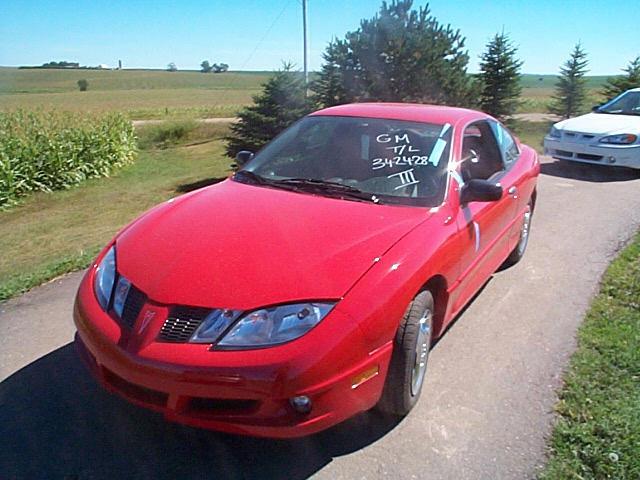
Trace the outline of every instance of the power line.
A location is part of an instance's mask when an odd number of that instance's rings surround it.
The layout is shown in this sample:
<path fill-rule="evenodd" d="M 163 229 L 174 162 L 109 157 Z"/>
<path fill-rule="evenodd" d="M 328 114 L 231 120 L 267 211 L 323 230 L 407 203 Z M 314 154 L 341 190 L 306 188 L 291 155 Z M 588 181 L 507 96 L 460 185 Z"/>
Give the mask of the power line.
<path fill-rule="evenodd" d="M 245 61 L 240 69 L 240 70 L 244 70 L 245 67 L 259 48 L 266 38 L 271 32 L 273 28 L 282 16 L 292 0 L 286 0 L 284 5 L 282 9 L 279 14 L 275 18 L 265 33 L 258 42 L 256 46 Z"/>

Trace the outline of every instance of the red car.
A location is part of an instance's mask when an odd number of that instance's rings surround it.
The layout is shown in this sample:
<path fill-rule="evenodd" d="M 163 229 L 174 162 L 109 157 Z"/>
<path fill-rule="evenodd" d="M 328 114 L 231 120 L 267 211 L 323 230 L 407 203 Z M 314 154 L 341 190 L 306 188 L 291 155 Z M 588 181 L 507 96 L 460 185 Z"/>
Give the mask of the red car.
<path fill-rule="evenodd" d="M 404 104 L 353 104 L 324 109 L 301 119 L 255 155 L 241 151 L 236 158 L 243 168 L 227 180 L 162 203 L 124 228 L 102 252 L 81 282 L 74 310 L 77 349 L 105 388 L 177 422 L 229 432 L 270 437 L 297 437 L 322 430 L 375 406 L 396 415 L 405 415 L 419 399 L 431 344 L 500 265 L 516 263 L 525 251 L 536 198 L 536 183 L 540 168 L 536 153 L 511 135 L 500 123 L 483 113 L 459 108 Z"/>

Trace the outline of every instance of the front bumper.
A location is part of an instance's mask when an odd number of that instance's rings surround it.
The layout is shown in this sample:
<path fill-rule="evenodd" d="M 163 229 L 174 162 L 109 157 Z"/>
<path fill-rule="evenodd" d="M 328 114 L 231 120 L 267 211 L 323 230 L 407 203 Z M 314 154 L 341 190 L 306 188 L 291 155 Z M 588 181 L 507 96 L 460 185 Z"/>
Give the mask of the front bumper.
<path fill-rule="evenodd" d="M 579 143 L 569 142 L 553 137 L 546 136 L 544 140 L 544 154 L 557 159 L 594 164 L 626 167 L 629 168 L 640 169 L 640 145 L 620 146 L 616 146 L 612 145 L 608 146 L 592 145 L 587 143 Z"/>
<path fill-rule="evenodd" d="M 132 351 L 124 340 L 127 333 L 99 307 L 89 286 L 88 274 L 81 284 L 74 309 L 74 320 L 77 326 L 76 345 L 81 357 L 92 373 L 107 390 L 118 394 L 135 404 L 160 413 L 168 420 L 199 427 L 240 434 L 278 438 L 298 437 L 321 431 L 374 406 L 380 397 L 392 349 L 391 342 L 372 352 L 362 354 L 361 346 L 347 338 L 340 339 L 337 331 L 329 337 L 336 340 L 327 351 L 310 337 L 313 331 L 300 339 L 279 347 L 247 352 L 211 352 L 206 345 L 180 344 L 152 344 L 145 348 L 138 344 Z M 289 403 L 290 397 L 305 395 L 312 399 L 313 409 L 307 414 L 298 413 Z M 354 388 L 354 382 L 362 378 L 364 372 L 378 372 Z"/>

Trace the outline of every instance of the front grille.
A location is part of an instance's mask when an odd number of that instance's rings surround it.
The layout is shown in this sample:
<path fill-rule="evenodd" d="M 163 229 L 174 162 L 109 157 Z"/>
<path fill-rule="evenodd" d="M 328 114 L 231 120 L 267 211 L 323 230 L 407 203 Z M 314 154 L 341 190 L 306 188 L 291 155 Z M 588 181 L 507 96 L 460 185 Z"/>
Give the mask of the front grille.
<path fill-rule="evenodd" d="M 161 330 L 158 339 L 163 342 L 184 343 L 188 341 L 205 318 L 211 311 L 211 309 L 192 307 L 177 306 L 172 309 Z"/>
<path fill-rule="evenodd" d="M 132 328 L 140 312 L 146 301 L 146 297 L 144 293 L 139 290 L 135 286 L 131 285 L 125 302 L 123 308 L 121 320 L 122 324 L 130 328 Z"/>
<path fill-rule="evenodd" d="M 596 135 L 577 132 L 564 132 L 562 137 L 566 140 L 570 140 L 576 142 L 588 142 L 594 139 Z"/>

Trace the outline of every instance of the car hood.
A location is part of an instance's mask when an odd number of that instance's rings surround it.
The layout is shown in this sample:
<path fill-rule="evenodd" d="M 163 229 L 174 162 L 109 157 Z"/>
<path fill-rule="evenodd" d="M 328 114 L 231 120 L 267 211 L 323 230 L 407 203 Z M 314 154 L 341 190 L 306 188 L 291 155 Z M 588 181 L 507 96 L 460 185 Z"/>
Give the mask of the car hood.
<path fill-rule="evenodd" d="M 640 116 L 628 115 L 617 115 L 594 113 L 590 113 L 585 115 L 565 120 L 555 124 L 556 128 L 567 131 L 584 133 L 596 135 L 603 135 L 625 133 L 640 134 Z"/>
<path fill-rule="evenodd" d="M 422 208 L 380 205 L 344 200 L 244 184 L 229 180 L 183 196 L 155 208 L 133 223 L 118 236 L 116 246 L 118 270 L 153 301 L 166 304 L 245 309 L 289 301 L 321 299 L 338 299 L 401 237 L 429 216 L 428 210 Z"/>

